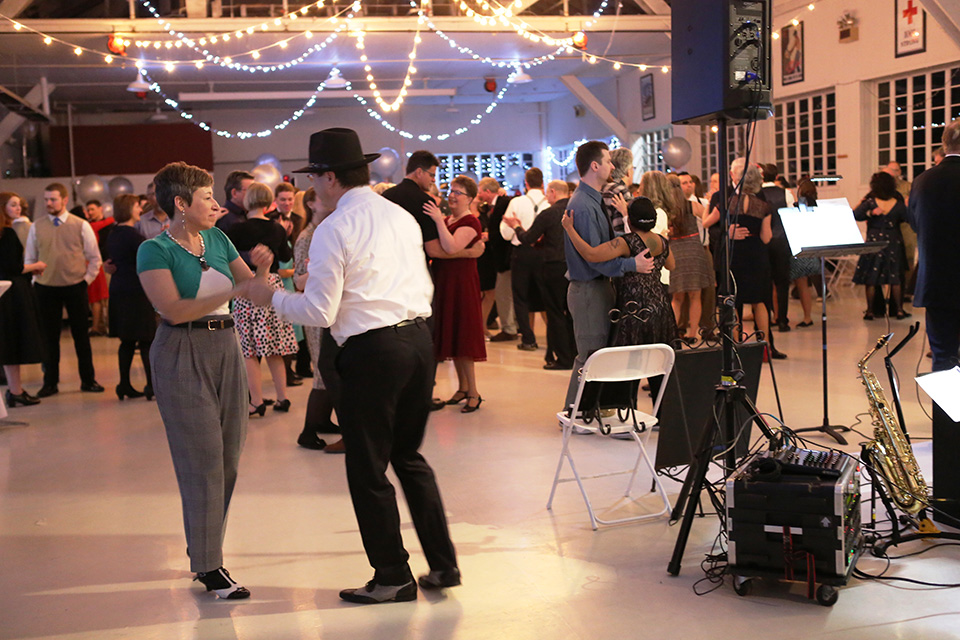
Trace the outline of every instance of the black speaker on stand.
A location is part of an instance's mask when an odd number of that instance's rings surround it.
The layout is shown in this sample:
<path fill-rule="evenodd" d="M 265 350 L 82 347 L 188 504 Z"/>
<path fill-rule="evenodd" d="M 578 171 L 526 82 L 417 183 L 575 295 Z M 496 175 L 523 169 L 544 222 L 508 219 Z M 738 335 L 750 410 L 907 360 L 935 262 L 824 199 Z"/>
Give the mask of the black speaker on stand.
<path fill-rule="evenodd" d="M 744 376 L 734 361 L 735 299 L 733 293 L 728 242 L 727 181 L 728 165 L 727 124 L 749 123 L 771 115 L 770 42 L 771 0 L 672 0 L 672 113 L 674 124 L 699 125 L 715 123 L 718 128 L 718 172 L 720 176 L 719 203 L 721 232 L 719 262 L 721 266 L 717 303 L 720 314 L 721 353 L 722 363 L 709 420 L 690 465 L 672 518 L 683 515 L 668 570 L 671 575 L 679 575 L 683 554 L 702 493 L 707 487 L 706 478 L 718 433 L 723 446 L 726 473 L 737 468 L 734 443 L 744 416 L 749 416 L 771 442 L 775 437 L 764 422 L 740 381 Z"/>

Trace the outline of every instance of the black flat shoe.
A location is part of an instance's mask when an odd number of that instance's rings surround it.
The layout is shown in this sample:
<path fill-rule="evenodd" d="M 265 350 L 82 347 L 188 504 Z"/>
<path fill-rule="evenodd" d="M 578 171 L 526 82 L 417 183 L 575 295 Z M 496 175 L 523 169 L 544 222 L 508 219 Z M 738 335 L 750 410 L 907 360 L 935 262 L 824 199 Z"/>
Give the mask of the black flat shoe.
<path fill-rule="evenodd" d="M 468 392 L 464 390 L 458 390 L 452 397 L 445 402 L 446 405 L 456 405 L 466 400 L 468 396 Z"/>
<path fill-rule="evenodd" d="M 265 415 L 266 407 L 267 406 L 265 402 L 263 402 L 259 405 L 255 406 L 251 404 L 248 406 L 253 407 L 249 412 L 249 416 L 252 417 L 258 415 L 262 417 Z"/>
<path fill-rule="evenodd" d="M 288 398 L 278 402 L 273 406 L 273 411 L 284 412 L 289 412 L 291 406 L 291 402 Z"/>
<path fill-rule="evenodd" d="M 81 384 L 80 389 L 82 392 L 95 393 L 99 393 L 104 392 L 105 388 L 95 381 L 92 381 L 88 383 Z"/>
<path fill-rule="evenodd" d="M 251 594 L 246 588 L 240 585 L 230 577 L 229 571 L 221 567 L 214 571 L 203 573 L 198 573 L 194 579 L 202 583 L 208 592 L 213 591 L 221 599 L 235 600 L 249 598 Z"/>
<path fill-rule="evenodd" d="M 37 398 L 43 398 L 51 396 L 59 393 L 58 386 L 54 385 L 48 385 L 44 384 L 37 394 Z"/>
<path fill-rule="evenodd" d="M 144 396 L 144 393 L 136 390 L 130 385 L 124 385 L 117 385 L 115 390 L 119 400 L 123 401 L 125 397 L 134 398 L 139 398 Z"/>
<path fill-rule="evenodd" d="M 472 397 L 474 396 L 468 396 L 465 406 L 461 409 L 461 413 L 471 413 L 477 411 L 480 407 L 483 400 L 480 396 Z M 474 405 L 471 404 L 471 400 L 476 400 L 476 404 Z"/>
<path fill-rule="evenodd" d="M 323 450 L 328 444 L 315 432 L 303 433 L 303 432 L 298 436 L 297 443 L 301 447 L 313 450 Z"/>
<path fill-rule="evenodd" d="M 30 406 L 38 404 L 41 402 L 39 398 L 32 396 L 23 389 L 20 394 L 13 394 L 7 389 L 5 397 L 7 406 L 12 408 L 18 405 L 26 406 Z"/>
<path fill-rule="evenodd" d="M 805 322 L 807 321 L 797 323 L 796 327 L 801 328 L 809 327 L 813 325 L 813 321 L 812 320 L 808 322 Z"/>
<path fill-rule="evenodd" d="M 454 569 L 432 571 L 425 575 L 419 577 L 418 582 L 421 589 L 428 590 L 432 590 L 457 586 L 461 585 L 461 577 L 459 569 L 455 567 Z"/>

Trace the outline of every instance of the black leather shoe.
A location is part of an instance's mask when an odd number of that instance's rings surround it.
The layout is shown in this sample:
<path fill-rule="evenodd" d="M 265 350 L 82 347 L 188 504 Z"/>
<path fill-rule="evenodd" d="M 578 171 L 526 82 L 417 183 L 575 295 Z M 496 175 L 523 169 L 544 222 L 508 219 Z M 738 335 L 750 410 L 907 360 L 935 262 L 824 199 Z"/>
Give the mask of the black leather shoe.
<path fill-rule="evenodd" d="M 6 403 L 8 407 L 12 408 L 18 405 L 29 406 L 35 405 L 40 403 L 40 399 L 32 396 L 23 389 L 20 394 L 12 394 L 8 389 L 6 392 Z"/>
<path fill-rule="evenodd" d="M 44 384 L 37 394 L 37 398 L 43 398 L 51 396 L 57 394 L 59 391 L 58 386 L 54 385 L 48 385 Z"/>
<path fill-rule="evenodd" d="M 286 386 L 290 387 L 301 386 L 303 382 L 302 378 L 298 375 L 292 372 L 288 372 L 286 380 Z"/>
<path fill-rule="evenodd" d="M 787 332 L 791 331 L 791 327 L 790 327 L 789 323 L 778 323 L 777 325 L 779 333 L 780 332 Z"/>
<path fill-rule="evenodd" d="M 219 598 L 232 600 L 249 598 L 251 594 L 247 589 L 232 579 L 228 571 L 222 567 L 214 571 L 205 573 L 197 573 L 195 580 L 201 582 L 205 587 L 207 591 L 214 591 Z"/>
<path fill-rule="evenodd" d="M 417 585 L 412 579 L 403 585 L 382 585 L 377 583 L 375 579 L 369 581 L 364 587 L 342 590 L 339 595 L 342 600 L 359 604 L 376 604 L 388 602 L 397 602 L 412 601 L 417 599 Z"/>
<path fill-rule="evenodd" d="M 572 364 L 568 365 L 555 361 L 549 362 L 544 365 L 542 369 L 549 370 L 572 370 Z"/>
<path fill-rule="evenodd" d="M 419 586 L 425 590 L 431 590 L 443 588 L 447 588 L 461 585 L 461 575 L 459 569 L 455 567 L 454 569 L 432 571 L 425 575 L 419 577 L 418 582 Z"/>
<path fill-rule="evenodd" d="M 518 350 L 527 351 L 534 351 L 538 350 L 538 344 L 534 342 L 535 343 L 526 343 L 522 342 L 516 346 Z"/>
<path fill-rule="evenodd" d="M 787 359 L 787 355 L 784 353 L 776 349 L 771 349 L 771 358 L 778 360 L 782 360 Z"/>
<path fill-rule="evenodd" d="M 297 439 L 297 444 L 302 447 L 313 450 L 323 450 L 327 445 L 325 441 L 319 437 L 317 433 L 313 432 L 305 433 L 302 432 Z"/>
<path fill-rule="evenodd" d="M 288 398 L 278 402 L 273 406 L 273 411 L 284 412 L 289 412 L 291 406 L 291 402 Z"/>
<path fill-rule="evenodd" d="M 124 397 L 135 398 L 139 398 L 145 395 L 143 392 L 138 391 L 128 384 L 118 384 L 115 390 L 119 400 L 123 402 Z"/>
<path fill-rule="evenodd" d="M 490 338 L 490 342 L 499 342 L 512 341 L 518 339 L 518 334 L 514 334 L 508 333 L 501 331 L 495 335 Z"/>
<path fill-rule="evenodd" d="M 104 387 L 99 384 L 95 381 L 92 381 L 88 383 L 81 384 L 80 389 L 82 392 L 95 393 L 99 393 L 104 392 Z"/>

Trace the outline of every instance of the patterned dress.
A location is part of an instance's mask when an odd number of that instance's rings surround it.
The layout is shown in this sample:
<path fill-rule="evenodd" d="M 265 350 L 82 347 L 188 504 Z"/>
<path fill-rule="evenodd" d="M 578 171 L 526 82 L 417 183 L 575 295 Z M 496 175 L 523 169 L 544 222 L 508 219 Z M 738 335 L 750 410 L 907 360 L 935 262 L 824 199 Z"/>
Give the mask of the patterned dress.
<path fill-rule="evenodd" d="M 674 223 L 670 241 L 670 248 L 673 252 L 676 264 L 675 268 L 670 274 L 669 289 L 670 293 L 698 291 L 713 284 L 714 274 L 701 240 L 696 217 L 693 213 L 691 203 L 686 201 L 682 216 Z"/>
<path fill-rule="evenodd" d="M 661 271 L 670 253 L 670 243 L 660 236 L 664 251 L 654 258 L 654 267 L 650 274 L 629 273 L 620 278 L 615 279 L 616 291 L 616 304 L 613 314 L 614 318 L 612 346 L 622 346 L 664 343 L 669 345 L 677 336 L 677 327 L 671 305 L 660 279 Z M 630 249 L 630 256 L 636 256 L 647 247 L 644 242 L 636 233 L 629 233 L 623 237 Z"/>
<path fill-rule="evenodd" d="M 853 277 L 854 284 L 864 284 L 869 286 L 886 285 L 898 285 L 902 283 L 907 264 L 903 238 L 900 224 L 905 221 L 907 210 L 902 200 L 898 200 L 888 214 L 873 216 L 868 214 L 875 206 L 873 199 L 868 197 L 854 210 L 854 218 L 860 221 L 867 220 L 867 231 L 866 238 L 867 242 L 880 241 L 888 241 L 887 246 L 878 253 L 860 255 Z"/>

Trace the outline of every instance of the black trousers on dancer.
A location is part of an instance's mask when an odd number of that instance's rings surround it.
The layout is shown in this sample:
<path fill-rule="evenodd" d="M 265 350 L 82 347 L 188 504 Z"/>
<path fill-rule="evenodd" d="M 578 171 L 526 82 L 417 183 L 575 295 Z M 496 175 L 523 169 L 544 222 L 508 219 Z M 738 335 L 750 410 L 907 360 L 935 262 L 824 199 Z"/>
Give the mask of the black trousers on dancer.
<path fill-rule="evenodd" d="M 790 288 L 790 270 L 791 254 L 787 238 L 782 238 L 774 238 L 767 246 L 770 258 L 772 278 L 777 297 L 777 309 L 774 310 L 779 324 L 788 323 L 789 292 Z"/>
<path fill-rule="evenodd" d="M 566 368 L 572 367 L 577 354 L 573 331 L 573 322 L 567 306 L 567 291 L 569 283 L 565 275 L 567 267 L 565 262 L 545 262 L 537 280 L 547 318 L 547 325 L 546 329 L 548 350 L 552 350 L 559 365 Z"/>
<path fill-rule="evenodd" d="M 60 344 L 63 310 L 65 306 L 78 362 L 79 373 L 82 384 L 90 384 L 96 381 L 88 330 L 89 325 L 88 318 L 89 311 L 86 282 L 82 281 L 74 285 L 58 287 L 36 284 L 35 288 L 39 305 L 46 357 L 43 361 L 44 386 L 57 386 L 59 382 Z"/>
<path fill-rule="evenodd" d="M 536 281 L 542 269 L 543 262 L 541 257 L 533 247 L 521 246 L 514 248 L 511 258 L 512 289 L 515 315 L 521 339 L 524 344 L 536 344 L 536 337 L 529 318 L 534 296 L 540 297 Z"/>
<path fill-rule="evenodd" d="M 343 346 L 336 363 L 341 383 L 341 394 L 337 410 L 345 446 L 347 479 L 365 551 L 379 584 L 404 584 L 412 578 L 400 530 L 400 520 L 395 489 L 386 476 L 387 465 L 391 464 L 401 484 L 423 550 L 431 570 L 447 570 L 457 567 L 455 551 L 450 538 L 442 501 L 433 470 L 418 451 L 423 439 L 428 416 L 436 366 L 430 329 L 424 320 L 402 326 L 376 329 L 348 339 Z"/>

